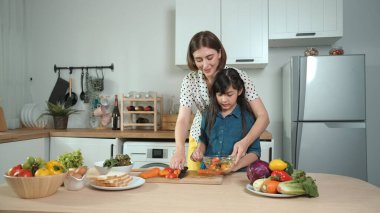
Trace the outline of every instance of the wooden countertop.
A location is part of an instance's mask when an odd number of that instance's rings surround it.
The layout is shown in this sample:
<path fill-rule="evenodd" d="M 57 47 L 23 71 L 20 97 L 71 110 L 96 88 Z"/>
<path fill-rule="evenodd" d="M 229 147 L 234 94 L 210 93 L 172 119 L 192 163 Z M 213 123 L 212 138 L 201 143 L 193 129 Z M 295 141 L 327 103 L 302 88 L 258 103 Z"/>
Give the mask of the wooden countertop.
<path fill-rule="evenodd" d="M 68 191 L 62 187 L 53 195 L 45 198 L 35 199 L 21 199 L 5 184 L 0 184 L 0 212 L 125 212 L 136 212 L 173 213 L 181 212 L 185 213 L 202 212 L 270 212 L 279 211 L 283 213 L 305 212 L 312 213 L 330 212 L 337 213 L 343 212 L 364 213 L 380 212 L 380 188 L 361 180 L 349 177 L 336 175 L 313 173 L 308 174 L 315 179 L 318 186 L 320 196 L 316 198 L 301 197 L 283 198 L 275 198 L 259 196 L 245 189 L 247 182 L 246 173 L 235 173 L 224 178 L 222 185 L 173 184 L 163 183 L 146 183 L 138 188 L 122 191 L 103 191 L 94 189 L 88 186 L 79 191 Z"/>
<path fill-rule="evenodd" d="M 5 132 L 0 132 L 0 143 L 39 138 L 48 137 L 78 137 L 101 138 L 130 138 L 153 139 L 170 139 L 174 140 L 174 131 L 163 131 L 141 130 L 127 130 L 123 131 L 107 129 L 98 129 L 76 128 L 69 129 L 65 130 L 45 129 L 34 129 L 22 128 L 24 129 L 9 130 Z M 266 141 L 270 141 L 272 138 L 272 134 L 266 130 L 260 137 L 260 140 Z"/>

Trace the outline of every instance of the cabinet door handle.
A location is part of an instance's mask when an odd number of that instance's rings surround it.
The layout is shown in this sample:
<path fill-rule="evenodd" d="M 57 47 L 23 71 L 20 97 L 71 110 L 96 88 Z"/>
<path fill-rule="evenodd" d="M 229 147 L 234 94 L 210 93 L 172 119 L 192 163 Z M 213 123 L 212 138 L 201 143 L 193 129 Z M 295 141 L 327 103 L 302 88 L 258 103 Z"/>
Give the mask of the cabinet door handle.
<path fill-rule="evenodd" d="M 312 32 L 308 33 L 296 33 L 296 36 L 314 36 L 317 34 L 315 32 Z"/>
<path fill-rule="evenodd" d="M 236 59 L 236 62 L 254 62 L 254 59 Z"/>

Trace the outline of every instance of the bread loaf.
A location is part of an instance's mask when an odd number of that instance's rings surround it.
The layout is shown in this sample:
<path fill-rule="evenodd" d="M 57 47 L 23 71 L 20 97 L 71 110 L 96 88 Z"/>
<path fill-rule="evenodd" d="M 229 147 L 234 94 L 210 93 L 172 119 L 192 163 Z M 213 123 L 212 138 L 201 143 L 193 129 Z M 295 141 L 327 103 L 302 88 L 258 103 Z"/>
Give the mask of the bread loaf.
<path fill-rule="evenodd" d="M 129 182 L 133 180 L 132 176 L 131 176 L 126 173 L 122 174 L 116 174 L 102 175 L 94 177 L 91 178 L 92 183 L 98 186 L 109 187 L 122 187 L 127 186 Z"/>

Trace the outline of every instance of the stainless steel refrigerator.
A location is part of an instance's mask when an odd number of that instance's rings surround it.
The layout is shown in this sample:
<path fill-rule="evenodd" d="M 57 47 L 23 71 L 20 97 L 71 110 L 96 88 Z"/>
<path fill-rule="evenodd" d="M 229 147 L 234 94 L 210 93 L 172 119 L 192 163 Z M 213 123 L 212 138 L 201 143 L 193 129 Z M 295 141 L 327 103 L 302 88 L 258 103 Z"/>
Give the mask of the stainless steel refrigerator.
<path fill-rule="evenodd" d="M 290 62 L 282 67 L 283 83 L 283 159 L 293 163 L 297 169 L 301 169 L 307 172 L 319 172 L 349 176 L 367 180 L 366 112 L 365 97 L 365 55 L 344 55 L 340 56 L 313 56 L 303 57 L 299 56 L 291 57 Z"/>

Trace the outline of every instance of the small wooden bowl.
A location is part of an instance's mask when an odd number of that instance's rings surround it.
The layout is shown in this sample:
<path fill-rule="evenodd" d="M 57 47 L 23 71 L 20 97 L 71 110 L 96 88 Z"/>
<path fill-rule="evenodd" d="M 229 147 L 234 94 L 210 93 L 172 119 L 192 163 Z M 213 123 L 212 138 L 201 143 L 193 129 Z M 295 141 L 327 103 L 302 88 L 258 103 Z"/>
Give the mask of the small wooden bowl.
<path fill-rule="evenodd" d="M 21 198 L 40 198 L 49 196 L 55 193 L 62 184 L 67 174 L 68 173 L 62 173 L 62 174 L 46 176 L 32 177 L 15 177 L 4 175 L 4 177 L 7 183 L 17 195 Z"/>

